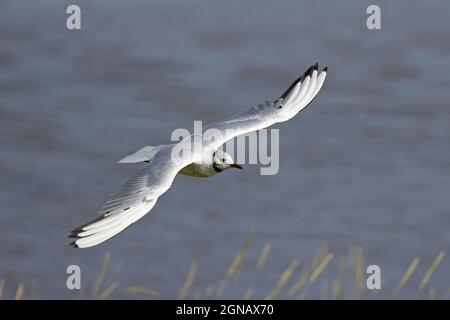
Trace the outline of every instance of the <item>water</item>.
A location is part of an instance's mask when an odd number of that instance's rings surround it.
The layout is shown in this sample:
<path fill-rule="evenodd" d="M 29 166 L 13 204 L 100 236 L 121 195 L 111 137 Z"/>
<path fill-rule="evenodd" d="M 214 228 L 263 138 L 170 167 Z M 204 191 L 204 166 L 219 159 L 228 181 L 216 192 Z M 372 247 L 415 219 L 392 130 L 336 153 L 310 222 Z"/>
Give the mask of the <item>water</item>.
<path fill-rule="evenodd" d="M 0 278 L 7 279 L 5 297 L 12 297 L 19 282 L 28 288 L 35 280 L 38 298 L 74 298 L 79 294 L 65 289 L 66 266 L 74 263 L 81 267 L 87 297 L 105 252 L 111 252 L 110 280 L 120 281 L 112 298 L 143 298 L 126 292 L 126 287 L 137 285 L 156 289 L 162 298 L 175 298 L 193 261 L 199 264 L 191 295 L 219 282 L 250 231 L 256 230 L 243 271 L 224 297 L 242 297 L 252 280 L 252 271 L 262 247 L 271 242 L 272 251 L 254 292 L 256 297 L 265 297 L 288 264 L 297 256 L 303 264 L 310 261 L 323 243 L 336 255 L 324 277 L 330 281 L 337 272 L 339 256 L 346 254 L 350 245 L 364 248 L 365 263 L 380 265 L 385 285 L 379 296 L 387 298 L 414 256 L 422 260 L 400 297 L 415 297 L 418 283 L 440 250 L 448 250 L 450 242 L 450 219 L 449 210 L 450 170 L 449 89 L 450 43 L 448 16 L 450 5 L 445 1 L 382 2 L 382 30 L 370 32 L 365 26 L 367 2 L 340 1 L 338 5 L 330 1 L 261 2 L 252 0 L 220 2 L 114 1 L 77 1 L 82 9 L 82 31 L 68 31 L 65 27 L 66 1 L 0 1 Z M 299 73 L 316 61 L 329 66 L 329 76 L 322 92 L 311 107 L 294 120 L 275 126 L 280 129 L 280 172 L 274 176 L 259 176 L 259 166 L 246 166 L 244 171 L 232 170 L 207 180 L 178 176 L 172 188 L 161 198 L 151 214 L 111 241 L 89 250 L 76 250 L 68 246 L 67 231 L 93 218 L 109 193 L 115 192 L 140 165 L 119 165 L 114 162 L 143 146 L 167 143 L 173 128 L 192 128 L 194 120 L 215 121 L 270 98 L 276 98 Z M 430 288 L 436 288 L 439 298 L 448 294 L 449 258 L 445 258 L 419 296 L 424 297 Z M 307 298 L 321 298 L 321 289 L 310 290 Z M 353 286 L 349 278 L 344 287 Z"/>

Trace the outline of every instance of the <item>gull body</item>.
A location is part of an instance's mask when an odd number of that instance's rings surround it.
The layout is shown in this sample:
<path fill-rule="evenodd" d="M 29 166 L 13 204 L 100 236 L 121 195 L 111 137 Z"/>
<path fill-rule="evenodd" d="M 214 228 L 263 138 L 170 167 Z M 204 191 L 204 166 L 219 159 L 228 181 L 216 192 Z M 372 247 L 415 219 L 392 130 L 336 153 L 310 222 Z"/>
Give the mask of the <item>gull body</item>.
<path fill-rule="evenodd" d="M 221 150 L 214 150 L 210 157 L 204 157 L 201 162 L 193 162 L 182 168 L 178 173 L 184 175 L 194 177 L 211 177 L 231 167 L 242 169 L 242 167 L 234 162 L 231 156 L 227 153 Z M 137 163 L 141 162 L 150 163 L 158 151 L 171 148 L 174 145 L 161 145 L 156 147 L 150 146 L 144 147 L 132 154 L 119 161 L 118 163 Z"/>
<path fill-rule="evenodd" d="M 233 167 L 235 168 L 242 169 L 241 165 L 234 163 L 232 158 L 229 154 L 221 150 L 216 150 L 212 156 L 211 162 L 192 163 L 186 166 L 179 171 L 179 173 L 185 175 L 195 177 L 210 177 L 220 173 L 225 170 Z"/>
<path fill-rule="evenodd" d="M 215 169 L 211 165 L 200 163 L 193 163 L 188 165 L 179 171 L 179 175 L 180 174 L 193 177 L 210 177 L 215 175 L 219 173 L 218 171 L 214 170 Z"/>
<path fill-rule="evenodd" d="M 119 163 L 145 163 L 144 167 L 128 180 L 119 192 L 111 196 L 99 212 L 99 217 L 73 230 L 69 237 L 76 239 L 70 244 L 76 247 L 83 248 L 95 246 L 113 237 L 141 218 L 153 208 L 158 198 L 168 190 L 177 174 L 181 174 L 194 177 L 211 177 L 231 168 L 243 169 L 240 165 L 235 163 L 230 155 L 219 149 L 226 141 L 243 134 L 262 129 L 277 123 L 289 120 L 309 105 L 321 89 L 327 74 L 327 67 L 319 72 L 317 63 L 305 71 L 300 77 L 296 79 L 280 97 L 274 101 L 270 100 L 224 120 L 209 125 L 203 130 L 215 129 L 222 133 L 223 139 L 216 139 L 204 144 L 201 152 L 195 152 L 174 162 L 171 151 L 176 147 L 188 142 L 184 140 L 176 144 L 149 146 L 143 148 L 119 161 Z"/>

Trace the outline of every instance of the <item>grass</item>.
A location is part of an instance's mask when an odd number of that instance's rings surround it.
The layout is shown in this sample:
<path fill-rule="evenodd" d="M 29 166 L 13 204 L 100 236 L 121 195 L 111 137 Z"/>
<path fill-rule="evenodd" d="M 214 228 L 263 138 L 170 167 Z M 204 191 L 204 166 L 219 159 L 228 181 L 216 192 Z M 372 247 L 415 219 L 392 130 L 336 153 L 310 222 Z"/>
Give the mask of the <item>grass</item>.
<path fill-rule="evenodd" d="M 382 271 L 382 288 L 392 288 L 389 293 L 383 290 L 370 290 L 366 288 L 365 260 L 362 248 L 353 246 L 349 248 L 347 253 L 338 257 L 324 245 L 319 248 L 311 261 L 302 261 L 298 258 L 293 259 L 281 273 L 271 289 L 265 294 L 256 288 L 270 272 L 263 270 L 272 254 L 272 246 L 269 242 L 263 246 L 259 254 L 255 265 L 245 264 L 250 245 L 255 233 L 253 230 L 244 241 L 242 247 L 226 269 L 222 278 L 204 288 L 196 288 L 195 281 L 201 274 L 201 269 L 197 261 L 192 263 L 176 297 L 178 299 L 264 299 L 268 300 L 277 299 L 306 299 L 310 298 L 335 299 L 395 298 L 404 297 L 401 293 L 407 293 L 416 299 L 448 299 L 450 291 L 440 292 L 435 288 L 429 286 L 430 280 L 441 264 L 445 257 L 444 250 L 438 253 L 423 275 L 418 274 L 417 269 L 421 262 L 419 257 L 414 257 L 398 280 L 386 279 Z M 110 269 L 111 255 L 108 251 L 103 257 L 98 275 L 90 290 L 80 290 L 77 299 L 112 299 L 117 291 L 121 291 L 121 297 L 126 293 L 130 293 L 130 298 L 136 297 L 150 299 L 160 299 L 159 291 L 141 286 L 133 286 L 121 288 L 118 281 L 106 282 Z M 38 299 L 36 282 L 34 280 L 29 286 L 22 283 L 10 284 L 4 279 L 0 279 L 0 299 Z M 15 287 L 15 295 L 6 297 L 6 288 L 8 284 Z M 243 279 L 238 277 L 245 266 L 247 276 Z M 412 283 L 420 279 L 416 285 Z"/>

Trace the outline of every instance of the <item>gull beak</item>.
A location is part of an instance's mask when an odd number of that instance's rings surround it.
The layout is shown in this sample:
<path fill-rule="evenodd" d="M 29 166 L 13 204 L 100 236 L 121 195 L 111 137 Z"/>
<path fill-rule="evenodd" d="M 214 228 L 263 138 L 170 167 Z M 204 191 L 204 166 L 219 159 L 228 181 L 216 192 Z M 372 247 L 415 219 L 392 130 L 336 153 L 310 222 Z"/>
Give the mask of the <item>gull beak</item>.
<path fill-rule="evenodd" d="M 231 167 L 239 169 L 243 169 L 244 168 L 240 165 L 236 163 L 234 163 L 229 166 Z"/>

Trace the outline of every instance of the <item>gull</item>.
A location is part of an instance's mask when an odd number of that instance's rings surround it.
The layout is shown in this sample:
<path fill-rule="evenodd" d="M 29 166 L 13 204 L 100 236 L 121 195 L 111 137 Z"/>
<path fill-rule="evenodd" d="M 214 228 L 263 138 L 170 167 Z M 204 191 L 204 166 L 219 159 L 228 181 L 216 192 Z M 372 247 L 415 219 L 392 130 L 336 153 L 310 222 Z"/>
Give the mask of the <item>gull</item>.
<path fill-rule="evenodd" d="M 243 169 L 240 165 L 234 162 L 230 155 L 219 149 L 226 141 L 247 133 L 265 128 L 279 122 L 287 121 L 306 108 L 317 95 L 321 88 L 327 75 L 327 67 L 319 72 L 317 63 L 307 69 L 300 77 L 296 79 L 278 99 L 267 101 L 235 115 L 222 121 L 216 122 L 206 127 L 203 132 L 212 128 L 223 134 L 221 139 L 213 139 L 202 143 L 201 151 L 194 151 L 176 160 L 172 156 L 175 147 L 188 143 L 186 139 L 173 144 L 145 147 L 119 161 L 119 163 L 145 163 L 144 167 L 128 180 L 119 192 L 111 197 L 101 209 L 97 218 L 73 230 L 68 237 L 76 239 L 70 245 L 79 248 L 85 248 L 97 245 L 113 237 L 118 234 L 141 218 L 154 207 L 159 197 L 169 189 L 178 173 L 195 177 L 211 177 L 230 168 Z"/>

